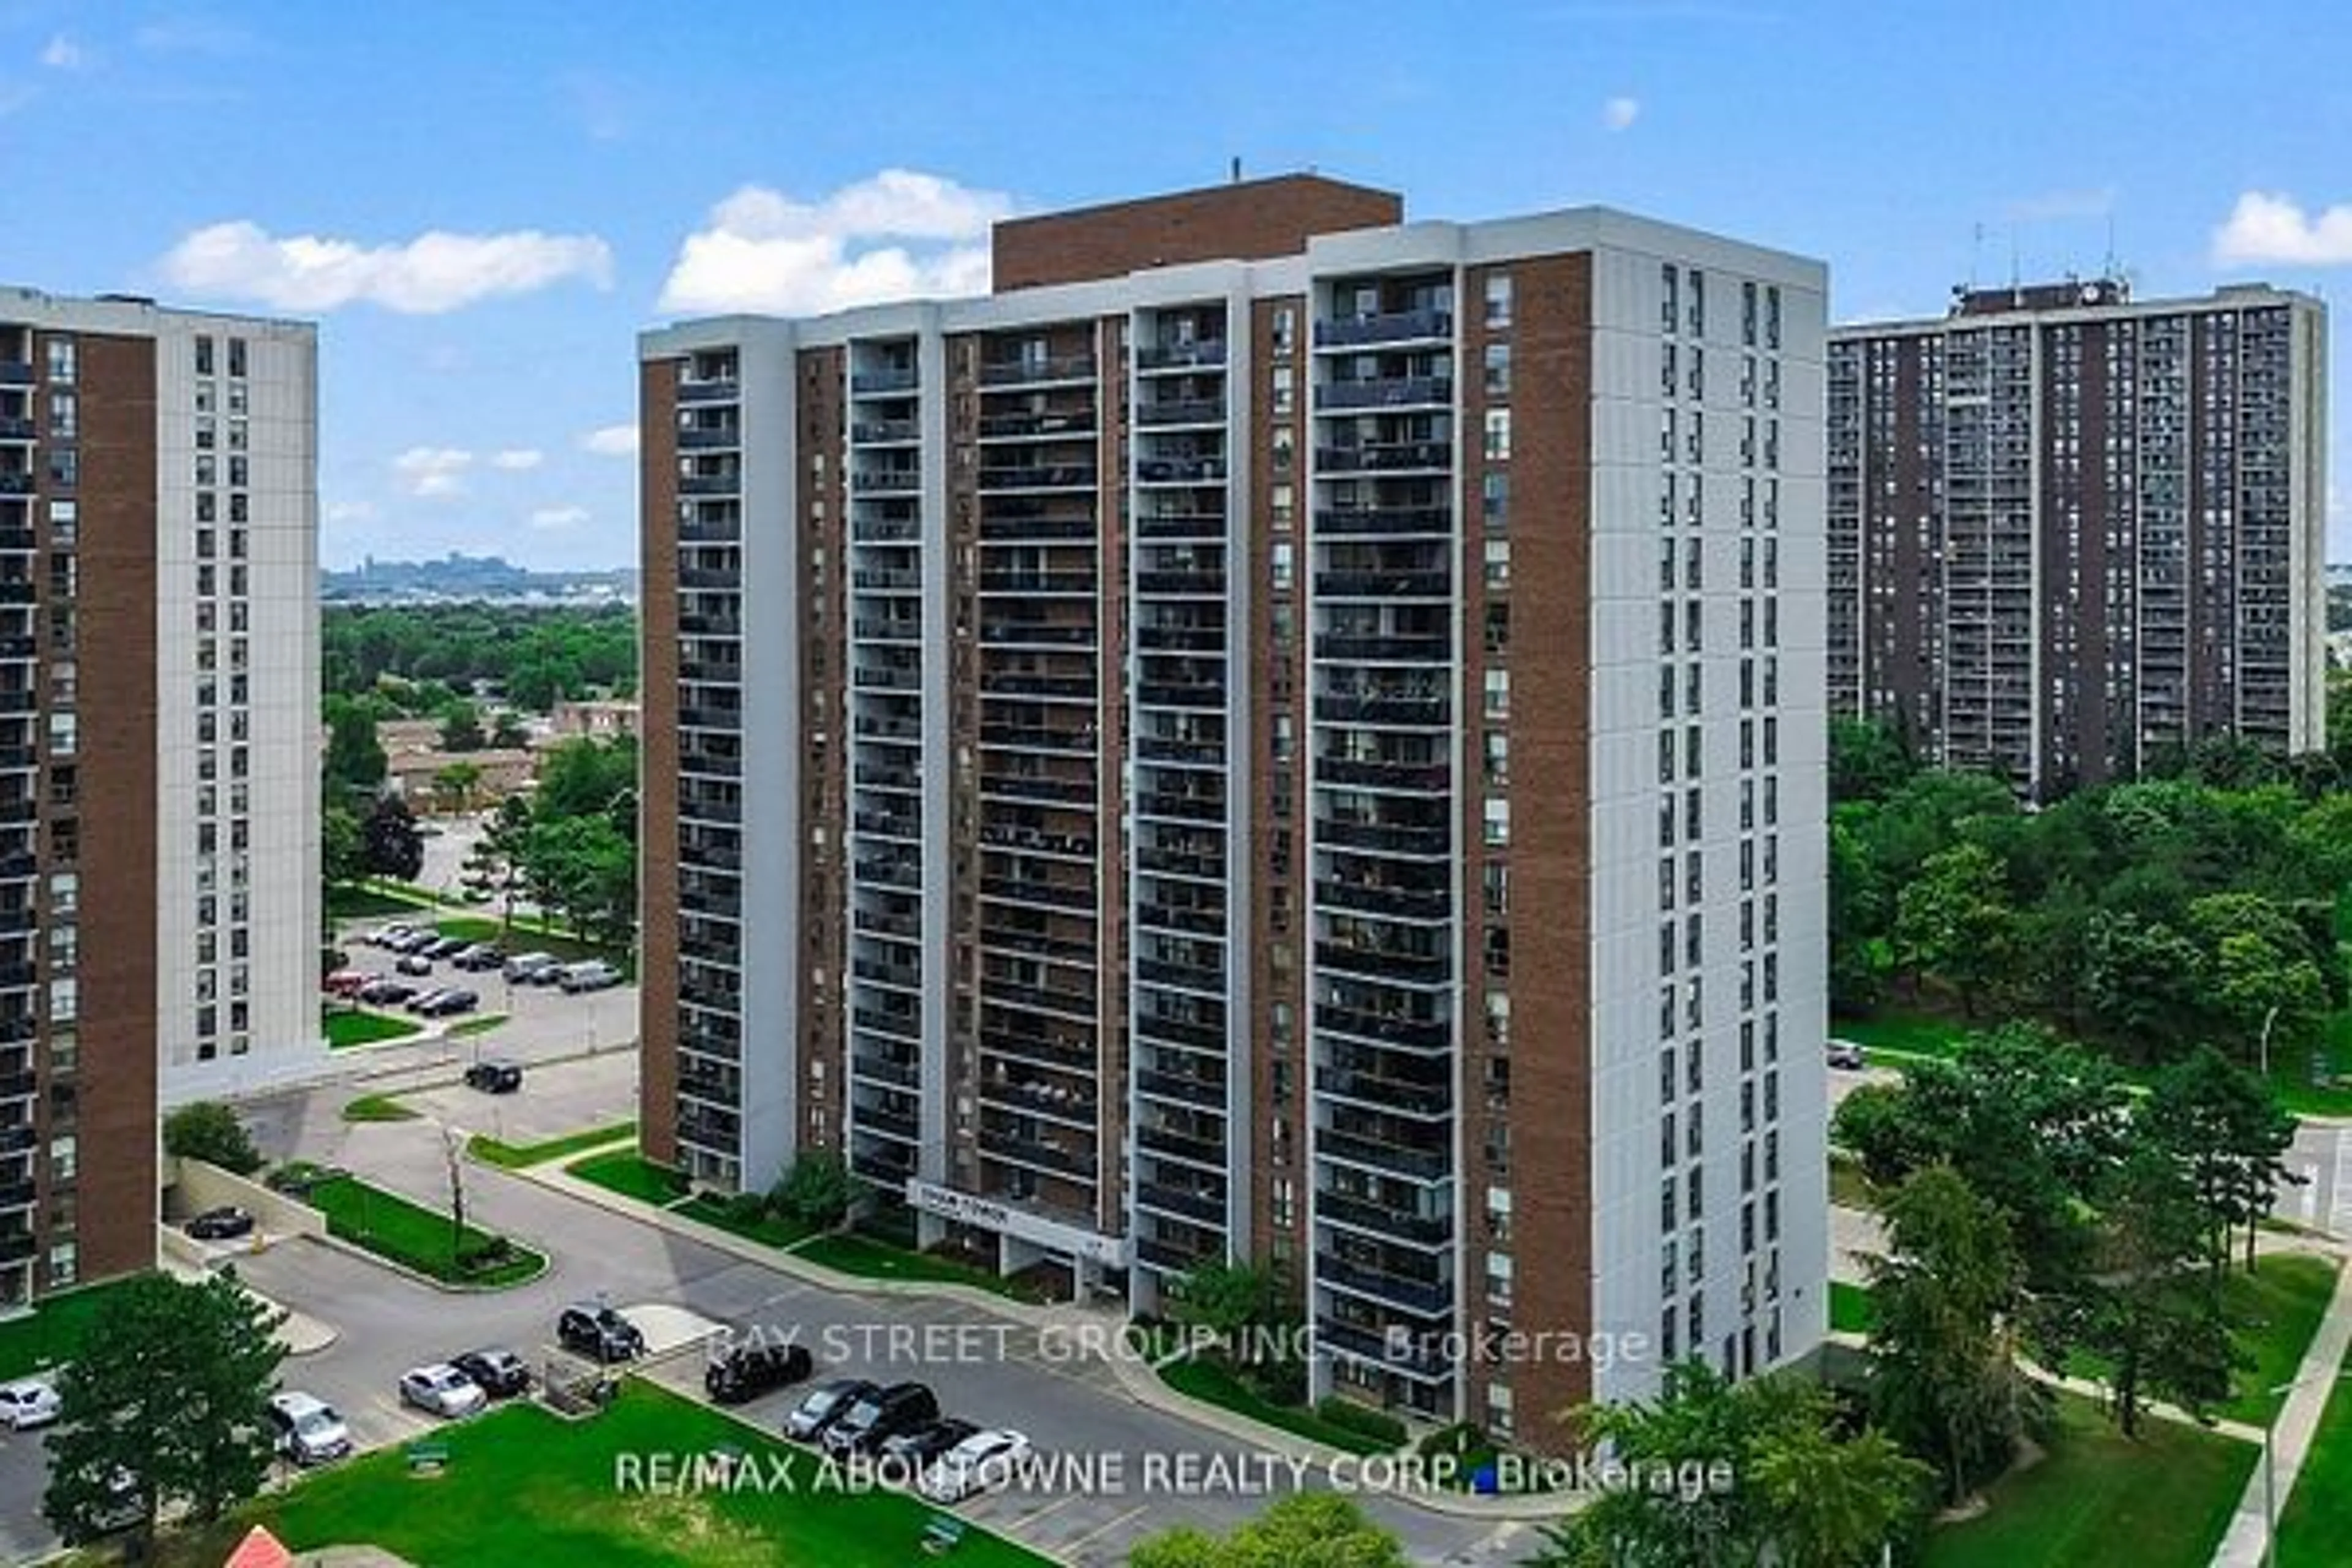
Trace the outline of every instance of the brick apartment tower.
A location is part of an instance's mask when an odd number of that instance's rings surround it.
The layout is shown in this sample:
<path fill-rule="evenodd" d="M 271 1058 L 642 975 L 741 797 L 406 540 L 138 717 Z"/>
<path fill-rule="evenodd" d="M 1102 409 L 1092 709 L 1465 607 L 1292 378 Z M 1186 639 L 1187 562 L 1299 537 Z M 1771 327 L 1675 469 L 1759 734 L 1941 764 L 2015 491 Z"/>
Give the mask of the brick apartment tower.
<path fill-rule="evenodd" d="M 1550 1413 L 1580 1399 L 1654 1390 L 1661 1356 L 1694 1352 L 1743 1372 L 1804 1354 L 1825 1331 L 1822 359 L 1825 277 L 1817 264 L 1597 209 L 1475 225 L 1403 224 L 1393 195 L 1294 176 L 1001 225 L 994 295 L 792 321 L 737 317 L 681 324 L 642 339 L 646 641 L 644 1122 L 647 1150 L 715 1187 L 768 1184 L 799 1149 L 838 1149 L 871 1186 L 1008 1270 L 1047 1263 L 1153 1308 L 1173 1274 L 1226 1255 L 1266 1259 L 1296 1290 L 1318 1332 L 1316 1386 L 1551 1443 Z M 1533 1356 L 1462 1354 L 1489 1329 L 1567 1335 Z M 1597 1367 L 1594 1334 L 1613 1335 L 1626 1359 Z"/>
<path fill-rule="evenodd" d="M 308 325 L 179 313 L 131 300 L 74 300 L 0 289 L 0 1310 L 83 1281 L 154 1264 L 160 1105 L 260 1087 L 323 1065 L 315 995 L 320 905 L 317 700 L 315 333 Z"/>
<path fill-rule="evenodd" d="M 1832 334 L 1829 363 L 1830 693 L 1832 710 L 1892 724 L 1929 761 L 2001 773 L 2030 798 L 2054 798 L 2077 785 L 2134 776 L 2155 761 L 2214 734 L 2238 733 L 2281 755 L 2325 746 L 2325 307 L 2312 298 L 2258 286 L 2224 289 L 2204 300 L 2132 302 L 2119 282 L 1959 291 L 1946 319 L 1841 328 Z"/>

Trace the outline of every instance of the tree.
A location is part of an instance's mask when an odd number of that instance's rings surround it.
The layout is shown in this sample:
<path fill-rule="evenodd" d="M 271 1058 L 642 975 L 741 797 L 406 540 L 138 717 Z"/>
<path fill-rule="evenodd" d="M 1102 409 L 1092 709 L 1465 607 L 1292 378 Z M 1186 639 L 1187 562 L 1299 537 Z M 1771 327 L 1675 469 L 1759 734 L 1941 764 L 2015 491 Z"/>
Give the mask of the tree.
<path fill-rule="evenodd" d="M 530 733 L 527 721 L 522 714 L 511 709 L 502 709 L 496 715 L 492 722 L 491 744 L 503 749 L 523 749 L 530 744 Z"/>
<path fill-rule="evenodd" d="M 1830 980 L 1832 1005 L 1842 1012 L 1862 1012 L 1876 1002 L 1880 986 L 1874 947 L 1887 933 L 1889 898 L 1870 854 L 1866 836 L 1869 807 L 1844 807 L 1833 813 L 1828 842 Z"/>
<path fill-rule="evenodd" d="M 2082 1000 L 2107 1035 L 2130 1055 L 2141 1060 L 2169 1059 L 2192 1035 L 2204 1003 L 2203 959 L 2196 944 L 2167 924 L 2145 921 L 2128 910 L 2097 910 L 2089 915 L 2083 937 Z"/>
<path fill-rule="evenodd" d="M 581 736 L 551 747 L 541 759 L 535 810 L 541 819 L 603 815 L 622 792 L 635 788 L 637 776 L 637 747 L 633 738 L 623 736 L 606 742 Z"/>
<path fill-rule="evenodd" d="M 440 742 L 443 750 L 453 752 L 463 752 L 481 750 L 488 743 L 479 708 L 469 700 L 456 699 L 440 710 Z"/>
<path fill-rule="evenodd" d="M 2280 1183 L 2299 1180 L 2279 1159 L 2295 1138 L 2296 1120 L 2280 1109 L 2268 1083 L 2207 1047 L 2158 1077 L 2137 1119 L 2147 1138 L 2179 1162 L 2203 1213 L 2209 1235 L 2212 1280 L 2216 1290 L 2229 1257 L 2232 1229 L 2244 1227 L 2247 1268 L 2252 1271 L 2257 1225 L 2272 1209 Z"/>
<path fill-rule="evenodd" d="M 1171 1283 L 1171 1313 L 1177 1321 L 1213 1332 L 1231 1357 L 1233 1345 L 1240 1344 L 1239 1364 L 1255 1366 L 1263 1359 L 1262 1331 L 1278 1326 L 1285 1318 L 1279 1285 L 1269 1269 L 1251 1262 L 1213 1260 L 1196 1265 Z"/>
<path fill-rule="evenodd" d="M 373 793 L 383 784 L 389 764 L 376 735 L 377 712 L 372 704 L 345 698 L 330 697 L 324 706 L 330 734 L 324 768 L 331 794 L 338 790 L 349 793 Z"/>
<path fill-rule="evenodd" d="M 1410 1568 L 1403 1548 L 1392 1534 L 1369 1521 L 1353 1500 L 1327 1492 L 1302 1492 L 1276 1500 L 1258 1519 L 1243 1524 L 1221 1538 L 1190 1527 L 1180 1527 L 1135 1543 L 1128 1561 L 1131 1568 Z"/>
<path fill-rule="evenodd" d="M 322 820 L 322 870 L 329 884 L 357 883 L 369 874 L 361 818 L 346 805 L 330 803 L 325 806 Z"/>
<path fill-rule="evenodd" d="M 412 882 L 421 872 L 423 860 L 423 841 L 413 815 L 406 803 L 394 795 L 380 797 L 366 821 L 363 831 L 365 859 L 370 875 Z"/>
<path fill-rule="evenodd" d="M 1914 1531 L 1932 1471 L 1904 1455 L 1876 1429 L 1851 1430 L 1826 1389 L 1794 1376 L 1770 1375 L 1733 1383 L 1699 1360 L 1670 1364 L 1656 1402 L 1585 1406 L 1570 1415 L 1580 1443 L 1606 1450 L 1628 1469 L 1625 1484 L 1610 1488 L 1574 1519 L 1546 1528 L 1546 1543 L 1529 1568 L 1618 1568 L 1622 1565 L 1743 1564 L 1774 1561 L 1797 1568 L 1859 1568 L 1876 1562 L 1886 1544 Z M 1690 1484 L 1712 1472 L 1731 1484 Z M 1653 1484 L 1661 1474 L 1675 1478 L 1674 1486 Z"/>
<path fill-rule="evenodd" d="M 186 1284 L 163 1273 L 140 1276 L 108 1295 L 87 1330 L 87 1342 L 105 1351 L 69 1362 L 57 1380 L 64 1414 L 47 1440 L 50 1471 L 43 1514 L 68 1543 L 83 1543 L 106 1532 L 128 1495 L 142 1511 L 142 1539 L 152 1538 L 160 1512 L 180 1505 L 200 1524 L 257 1494 L 268 1473 L 272 1445 L 264 1410 L 284 1352 L 272 1336 L 285 1318 L 244 1292 L 229 1273 Z"/>
<path fill-rule="evenodd" d="M 515 894 L 524 887 L 523 862 L 534 823 L 530 800 L 520 795 L 505 797 L 477 841 L 475 851 L 492 886 L 500 893 L 502 936 L 510 932 Z"/>
<path fill-rule="evenodd" d="M 446 810 L 462 812 L 469 808 L 482 775 L 481 765 L 469 761 L 461 761 L 447 764 L 436 771 L 434 779 L 436 798 Z"/>
<path fill-rule="evenodd" d="M 1918 978 L 1933 973 L 1958 992 L 1964 1015 L 1973 1017 L 1979 998 L 2012 971 L 2016 954 L 2017 922 L 2000 861 L 1982 846 L 1964 843 L 1929 857 L 1917 878 L 1897 894 L 1895 941 L 1898 960 Z"/>
<path fill-rule="evenodd" d="M 2207 1219 L 2189 1178 L 2169 1151 L 2151 1144 L 2135 1149 L 2118 1163 L 2104 1185 L 2098 1264 L 2078 1327 L 2084 1343 L 2105 1358 L 2118 1429 L 2126 1436 L 2137 1436 L 2139 1412 L 2148 1393 L 2169 1397 L 2194 1413 L 2210 1403 L 2229 1397 L 2235 1352 L 2218 1295 L 2202 1285 Z"/>
<path fill-rule="evenodd" d="M 1872 1289 L 1873 1324 L 1869 1343 L 1871 1400 L 1875 1415 L 1907 1449 L 1935 1458 L 1946 1502 L 1959 1502 L 1978 1480 L 2004 1468 L 2027 1424 L 2031 1386 L 2016 1368 L 2011 1322 L 2025 1279 L 2007 1216 L 1946 1164 L 1911 1175 L 1883 1205 L 1889 1251 L 1863 1258 Z"/>
<path fill-rule="evenodd" d="M 635 847 L 601 815 L 549 818 L 542 814 L 530 829 L 524 840 L 520 868 L 535 900 L 549 911 L 560 912 L 570 927 L 590 939 L 625 943 L 635 931 L 636 896 L 636 859 Z"/>
<path fill-rule="evenodd" d="M 772 1193 L 770 1201 L 775 1207 L 811 1229 L 830 1230 L 839 1226 L 846 1217 L 855 1192 L 846 1164 L 836 1152 L 809 1150 L 800 1153 Z"/>
<path fill-rule="evenodd" d="M 163 1142 L 167 1152 L 174 1156 L 203 1161 L 242 1176 L 251 1176 L 265 1163 L 241 1121 L 230 1107 L 218 1101 L 200 1100 L 188 1103 L 169 1113 L 163 1124 Z"/>
<path fill-rule="evenodd" d="M 1885 726 L 1867 720 L 1832 718 L 1829 726 L 1830 798 L 1832 802 L 1883 801 L 1905 785 L 1917 771 L 1916 763 L 1901 734 Z"/>

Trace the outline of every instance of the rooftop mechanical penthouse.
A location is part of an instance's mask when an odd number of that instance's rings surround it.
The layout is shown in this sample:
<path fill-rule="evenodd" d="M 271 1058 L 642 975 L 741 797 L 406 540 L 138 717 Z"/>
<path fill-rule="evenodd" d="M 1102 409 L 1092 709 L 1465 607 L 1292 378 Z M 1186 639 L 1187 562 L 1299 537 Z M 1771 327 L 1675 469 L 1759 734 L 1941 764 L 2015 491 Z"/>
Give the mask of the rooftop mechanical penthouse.
<path fill-rule="evenodd" d="M 1262 1258 L 1287 1281 L 1314 1335 L 1316 1387 L 1551 1442 L 1550 1413 L 1581 1398 L 1650 1392 L 1664 1358 L 1695 1353 L 1742 1373 L 1806 1353 L 1825 1332 L 1823 271 L 1817 263 L 1596 208 L 1476 224 L 1405 223 L 1393 195 L 1294 176 L 1008 223 L 996 232 L 996 294 L 793 321 L 736 317 L 677 324 L 641 340 L 646 635 L 644 1121 L 646 1151 L 716 1187 L 769 1185 L 800 1149 L 840 1150 L 872 1197 L 1005 1270 L 1045 1266 L 1153 1309 L 1174 1277 L 1207 1258 Z"/>

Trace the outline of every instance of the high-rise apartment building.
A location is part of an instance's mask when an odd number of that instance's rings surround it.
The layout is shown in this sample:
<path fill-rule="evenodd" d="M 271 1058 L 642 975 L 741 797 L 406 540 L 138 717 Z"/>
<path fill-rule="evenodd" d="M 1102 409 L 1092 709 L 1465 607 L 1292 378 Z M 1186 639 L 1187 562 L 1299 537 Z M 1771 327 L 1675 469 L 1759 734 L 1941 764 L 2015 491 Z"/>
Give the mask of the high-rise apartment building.
<path fill-rule="evenodd" d="M 79 300 L 0 289 L 0 1307 L 154 1260 L 158 1107 L 313 1071 L 324 1059 L 315 997 L 320 920 L 315 491 L 315 332 L 308 325 L 181 313 L 127 298 Z"/>
<path fill-rule="evenodd" d="M 1958 292 L 1946 319 L 1845 327 L 1832 333 L 1829 363 L 1830 689 L 1832 711 L 1886 721 L 1936 763 L 1999 773 L 2036 799 L 2138 771 L 2210 735 L 2233 732 L 2279 755 L 2319 749 L 2325 742 L 2325 311 L 2317 300 L 2265 287 L 2226 288 L 2203 300 L 2134 302 L 2116 280 Z"/>
<path fill-rule="evenodd" d="M 641 342 L 645 545 L 645 1146 L 706 1184 L 763 1187 L 802 1150 L 838 1150 L 867 1184 L 1007 1270 L 1047 1262 L 1150 1308 L 1185 1268 L 1230 1256 L 1268 1261 L 1295 1290 L 1316 1333 L 1315 1385 L 1551 1441 L 1550 1414 L 1579 1399 L 1654 1390 L 1661 1359 L 1696 1353 L 1743 1373 L 1804 1353 L 1824 1332 L 1822 269 L 1811 262 L 1598 209 L 1475 225 L 1403 224 L 1393 195 L 1296 176 L 1000 225 L 992 297 L 876 307 L 811 321 L 719 318 L 651 332 Z"/>

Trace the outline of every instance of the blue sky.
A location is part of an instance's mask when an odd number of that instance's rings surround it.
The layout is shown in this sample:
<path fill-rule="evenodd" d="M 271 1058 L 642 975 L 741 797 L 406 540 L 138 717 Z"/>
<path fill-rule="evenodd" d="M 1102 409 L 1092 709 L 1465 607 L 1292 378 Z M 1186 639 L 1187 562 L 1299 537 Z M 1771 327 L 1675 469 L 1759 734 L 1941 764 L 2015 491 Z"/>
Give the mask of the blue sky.
<path fill-rule="evenodd" d="M 1411 216 L 1478 218 L 1596 200 L 1820 256 L 1832 265 L 1836 318 L 1939 311 L 1954 282 L 2095 271 L 2113 246 L 2143 297 L 2254 277 L 2328 294 L 2352 275 L 2352 15 L 2323 4 L 2039 5 L 2009 21 L 1979 5 L 1727 0 L 1549 0 L 1454 5 L 1063 3 L 900 5 L 469 3 L 171 5 L 0 0 L 0 131 L 9 190 L 0 278 L 72 294 L 126 289 L 180 303 L 314 317 L 321 322 L 324 559 L 491 552 L 546 567 L 620 564 L 635 557 L 633 333 L 646 323 L 730 304 L 804 310 L 908 289 L 982 288 L 989 218 L 1217 181 L 1236 154 L 1253 174 L 1305 167 L 1404 191 Z M 2352 515 L 2333 509 L 2330 555 L 2352 561 Z M 2352 452 L 2352 393 L 2333 412 L 2336 458 Z"/>

